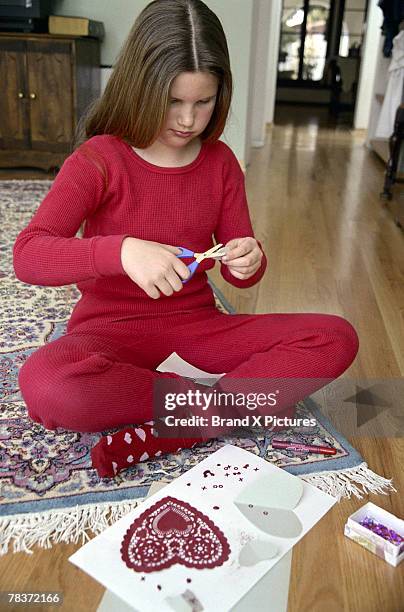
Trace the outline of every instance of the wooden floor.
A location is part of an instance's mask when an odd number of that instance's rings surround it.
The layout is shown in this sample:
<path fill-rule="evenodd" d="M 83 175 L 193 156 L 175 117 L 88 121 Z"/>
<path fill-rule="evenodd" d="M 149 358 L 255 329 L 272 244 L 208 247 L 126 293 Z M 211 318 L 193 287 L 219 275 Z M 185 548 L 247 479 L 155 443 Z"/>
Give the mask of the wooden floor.
<path fill-rule="evenodd" d="M 378 197 L 382 187 L 384 167 L 378 158 L 364 147 L 364 134 L 351 132 L 344 122 L 328 128 L 326 118 L 317 112 L 304 113 L 300 107 L 281 107 L 276 114 L 277 126 L 269 130 L 266 147 L 253 150 L 246 181 L 251 213 L 257 237 L 263 244 L 269 259 L 268 271 L 258 287 L 242 291 L 225 284 L 216 269 L 211 277 L 239 312 L 321 312 L 344 316 L 356 327 L 360 338 L 360 353 L 346 375 L 357 379 L 400 378 L 404 376 L 404 235 Z M 376 473 L 392 479 L 398 492 L 390 495 L 373 495 L 340 501 L 294 549 L 288 612 L 404 612 L 404 565 L 394 568 L 343 536 L 344 523 L 351 513 L 369 500 L 399 516 L 404 518 L 404 437 L 356 437 L 349 440 Z M 78 546 L 60 544 L 49 551 L 37 549 L 32 557 L 20 553 L 0 559 L 1 590 L 51 590 L 64 592 L 65 602 L 61 610 L 80 612 L 96 610 L 104 588 L 66 561 Z M 394 187 L 396 202 L 404 206 L 403 187 Z"/>

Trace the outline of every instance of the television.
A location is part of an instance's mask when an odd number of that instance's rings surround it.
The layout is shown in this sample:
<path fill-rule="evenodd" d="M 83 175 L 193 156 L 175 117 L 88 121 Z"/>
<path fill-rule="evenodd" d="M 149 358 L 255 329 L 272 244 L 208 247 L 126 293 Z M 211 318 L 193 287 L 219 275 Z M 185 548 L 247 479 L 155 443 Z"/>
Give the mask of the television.
<path fill-rule="evenodd" d="M 0 31 L 6 31 L 13 32 L 17 31 L 30 32 L 48 32 L 48 18 L 52 11 L 53 0 L 0 0 Z"/>

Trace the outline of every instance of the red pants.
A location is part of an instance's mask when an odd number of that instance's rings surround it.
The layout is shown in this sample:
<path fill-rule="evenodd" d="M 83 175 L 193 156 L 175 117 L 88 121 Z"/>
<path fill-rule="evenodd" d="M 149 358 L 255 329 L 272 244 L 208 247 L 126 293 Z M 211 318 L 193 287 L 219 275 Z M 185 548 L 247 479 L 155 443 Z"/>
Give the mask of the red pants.
<path fill-rule="evenodd" d="M 131 424 L 140 424 L 152 419 L 153 383 L 160 377 L 172 378 L 173 374 L 154 372 L 155 367 L 174 351 L 187 361 L 204 370 L 216 373 L 228 372 L 221 382 L 234 378 L 251 378 L 256 379 L 285 378 L 284 388 L 280 389 L 279 400 L 274 413 L 293 415 L 294 404 L 323 386 L 321 379 L 333 380 L 342 374 L 354 360 L 358 349 L 358 337 L 351 324 L 339 316 L 323 314 L 224 314 L 215 309 L 209 308 L 191 313 L 184 312 L 177 321 L 160 319 L 148 325 L 151 331 L 139 331 L 139 325 L 130 320 L 113 322 L 94 328 L 76 330 L 40 348 L 29 357 L 19 372 L 19 385 L 31 418 L 48 429 L 59 427 L 82 432 L 96 432 Z M 297 379 L 314 379 L 303 384 Z"/>

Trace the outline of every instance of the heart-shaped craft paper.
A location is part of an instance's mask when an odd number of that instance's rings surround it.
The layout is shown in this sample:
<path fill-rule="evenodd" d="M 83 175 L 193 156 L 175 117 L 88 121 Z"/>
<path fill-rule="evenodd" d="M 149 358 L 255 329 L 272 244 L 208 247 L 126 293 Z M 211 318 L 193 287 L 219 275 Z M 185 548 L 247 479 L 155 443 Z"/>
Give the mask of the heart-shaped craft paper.
<path fill-rule="evenodd" d="M 257 540 L 246 543 L 240 552 L 239 557 L 239 564 L 246 567 L 253 566 L 262 561 L 268 560 L 274 557 L 278 554 L 278 548 L 273 543 L 260 540 Z"/>
<path fill-rule="evenodd" d="M 303 528 L 299 519 L 293 511 L 289 510 L 275 508 L 271 508 L 264 510 L 258 507 L 238 506 L 238 508 L 245 517 L 256 527 L 265 533 L 276 537 L 289 538 L 294 538 L 300 535 Z"/>
<path fill-rule="evenodd" d="M 165 569 L 177 563 L 184 565 L 190 568 L 200 569 L 211 568 L 220 566 L 229 558 L 230 547 L 226 538 L 220 529 L 205 515 L 185 501 L 168 496 L 163 498 L 147 509 L 131 524 L 122 541 L 121 550 L 121 556 L 127 567 L 138 572 L 151 572 Z"/>
<path fill-rule="evenodd" d="M 235 500 L 235 504 L 251 504 L 266 508 L 273 507 L 286 509 L 290 510 L 294 509 L 299 502 L 303 494 L 304 487 L 302 482 L 299 478 L 284 471 L 280 471 L 270 475 L 259 478 L 245 487 L 240 493 Z"/>
<path fill-rule="evenodd" d="M 279 472 L 270 476 L 266 476 L 258 479 L 244 488 L 234 501 L 235 505 L 246 518 L 259 529 L 266 533 L 277 537 L 292 538 L 297 537 L 303 529 L 301 522 L 293 510 L 299 502 L 302 496 L 304 488 L 300 479 L 285 472 Z"/>

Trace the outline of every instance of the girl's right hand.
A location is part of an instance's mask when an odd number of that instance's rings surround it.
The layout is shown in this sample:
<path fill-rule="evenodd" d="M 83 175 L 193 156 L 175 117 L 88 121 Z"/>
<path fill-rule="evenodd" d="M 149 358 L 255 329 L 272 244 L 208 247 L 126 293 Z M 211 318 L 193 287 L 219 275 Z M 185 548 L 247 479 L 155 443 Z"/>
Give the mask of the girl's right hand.
<path fill-rule="evenodd" d="M 168 297 L 175 291 L 180 291 L 183 287 L 182 279 L 187 279 L 190 275 L 190 271 L 180 258 L 175 257 L 182 251 L 177 247 L 127 236 L 122 242 L 121 253 L 121 261 L 123 269 L 134 282 L 145 291 L 148 296 L 157 300 L 160 296 L 159 291 Z"/>

